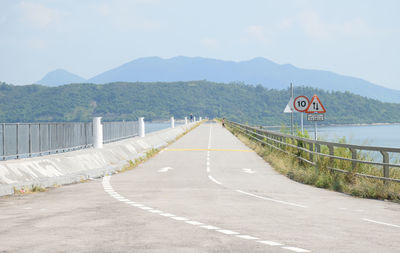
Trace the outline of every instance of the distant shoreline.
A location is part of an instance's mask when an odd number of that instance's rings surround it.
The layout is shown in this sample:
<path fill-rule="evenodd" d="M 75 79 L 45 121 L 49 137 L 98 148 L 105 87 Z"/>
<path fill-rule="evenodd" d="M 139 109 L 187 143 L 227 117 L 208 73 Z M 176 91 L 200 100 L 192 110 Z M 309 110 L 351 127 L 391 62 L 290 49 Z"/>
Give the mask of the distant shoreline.
<path fill-rule="evenodd" d="M 356 123 L 358 124 L 355 123 L 351 124 L 318 124 L 318 126 L 323 127 L 340 126 L 375 126 L 392 125 L 400 125 L 400 123 Z M 264 128 L 278 128 L 283 127 L 280 125 L 278 126 L 261 126 Z M 311 126 L 313 127 L 315 125 L 309 124 L 304 124 L 305 128 L 307 126 Z"/>

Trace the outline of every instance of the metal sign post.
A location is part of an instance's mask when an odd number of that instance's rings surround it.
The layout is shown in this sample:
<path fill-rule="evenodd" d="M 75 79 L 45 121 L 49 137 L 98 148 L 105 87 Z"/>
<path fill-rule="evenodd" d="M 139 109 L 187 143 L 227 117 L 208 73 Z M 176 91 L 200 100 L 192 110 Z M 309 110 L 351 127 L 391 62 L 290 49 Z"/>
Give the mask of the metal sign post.
<path fill-rule="evenodd" d="M 305 113 L 301 112 L 301 129 L 302 135 L 304 135 L 304 131 L 303 120 L 303 114 Z"/>
<path fill-rule="evenodd" d="M 293 111 L 292 109 L 291 116 L 291 135 L 293 135 Z M 293 101 L 293 86 L 291 82 L 290 86 L 291 92 L 291 101 Z"/>
<path fill-rule="evenodd" d="M 310 102 L 308 108 L 304 111 L 309 114 L 308 115 L 307 120 L 312 121 L 314 121 L 314 135 L 316 141 L 317 139 L 317 122 L 319 121 L 323 121 L 324 119 L 324 113 L 326 113 L 326 111 L 320 100 L 317 95 L 314 95 Z"/>
<path fill-rule="evenodd" d="M 294 99 L 293 103 L 295 110 L 301 113 L 301 130 L 302 134 L 304 134 L 303 117 L 303 112 L 308 108 L 310 103 L 309 104 L 309 99 L 305 96 L 299 96 Z"/>
<path fill-rule="evenodd" d="M 294 110 L 293 105 L 293 87 L 291 83 L 290 87 L 291 93 L 291 97 L 283 112 L 286 113 L 291 113 L 291 133 L 293 136 L 293 114 Z"/>
<path fill-rule="evenodd" d="M 314 135 L 315 139 L 316 141 L 317 139 L 317 121 L 315 121 Z"/>

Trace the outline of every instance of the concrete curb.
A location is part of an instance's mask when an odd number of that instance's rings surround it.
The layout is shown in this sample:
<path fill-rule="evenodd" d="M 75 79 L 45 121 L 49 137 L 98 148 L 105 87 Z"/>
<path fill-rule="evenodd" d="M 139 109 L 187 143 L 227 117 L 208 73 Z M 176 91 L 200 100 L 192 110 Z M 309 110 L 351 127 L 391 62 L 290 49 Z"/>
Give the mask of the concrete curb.
<path fill-rule="evenodd" d="M 152 149 L 157 149 L 168 145 L 169 142 L 174 140 L 181 134 L 188 130 L 192 129 L 197 123 L 192 123 L 167 129 L 151 133 L 142 138 L 136 137 L 104 145 L 102 149 L 96 149 L 92 148 L 58 154 L 16 160 L 0 161 L 0 196 L 10 195 L 14 194 L 14 189 L 30 189 L 35 186 L 46 188 L 56 186 L 70 184 L 80 182 L 88 179 L 101 177 L 107 174 L 111 174 L 121 170 L 123 166 L 127 164 L 129 160 L 133 160 L 145 156 L 148 151 Z"/>

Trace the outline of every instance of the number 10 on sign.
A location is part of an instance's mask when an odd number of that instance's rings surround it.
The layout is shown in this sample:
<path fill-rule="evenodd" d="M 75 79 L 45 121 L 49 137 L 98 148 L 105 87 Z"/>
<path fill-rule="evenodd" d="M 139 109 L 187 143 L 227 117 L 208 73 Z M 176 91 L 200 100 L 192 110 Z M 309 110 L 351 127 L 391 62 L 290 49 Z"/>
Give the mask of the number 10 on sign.
<path fill-rule="evenodd" d="M 297 97 L 296 97 L 293 103 L 295 110 L 301 113 L 301 131 L 304 135 L 303 113 L 309 106 L 309 99 L 305 96 L 299 96 Z"/>

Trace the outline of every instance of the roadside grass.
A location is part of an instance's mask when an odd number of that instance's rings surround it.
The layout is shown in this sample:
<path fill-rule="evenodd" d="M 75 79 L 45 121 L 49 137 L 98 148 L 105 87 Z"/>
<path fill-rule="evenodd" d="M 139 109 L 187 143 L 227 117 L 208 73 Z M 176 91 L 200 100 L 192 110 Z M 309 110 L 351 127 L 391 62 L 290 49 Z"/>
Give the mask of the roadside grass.
<path fill-rule="evenodd" d="M 47 191 L 47 189 L 43 187 L 37 185 L 33 185 L 30 187 L 24 187 L 18 188 L 14 187 L 14 195 L 30 194 L 39 192 L 43 192 Z"/>
<path fill-rule="evenodd" d="M 400 183 L 392 182 L 384 182 L 381 180 L 356 176 L 355 172 L 372 175 L 382 176 L 382 169 L 376 167 L 368 164 L 361 164 L 357 165 L 356 169 L 352 171 L 352 162 L 346 161 L 339 161 L 335 159 L 331 162 L 329 158 L 321 158 L 315 159 L 317 166 L 306 163 L 297 158 L 267 146 L 254 140 L 233 128 L 228 125 L 228 129 L 247 146 L 252 149 L 266 161 L 270 163 L 272 167 L 280 173 L 295 181 L 334 191 L 346 193 L 357 197 L 386 200 L 400 203 Z M 351 153 L 348 149 L 342 148 L 337 148 L 334 155 L 351 158 Z M 293 148 L 287 148 L 286 151 L 291 151 L 291 153 L 308 159 L 308 154 L 303 151 L 298 151 Z M 400 178 L 400 170 L 393 168 L 389 171 L 394 178 Z M 351 172 L 346 174 L 330 170 L 328 167 L 339 168 Z M 360 154 L 364 160 L 374 160 L 367 154 Z M 322 146 L 320 150 L 324 153 L 329 154 L 328 148 Z M 338 142 L 345 142 L 344 137 Z"/>

